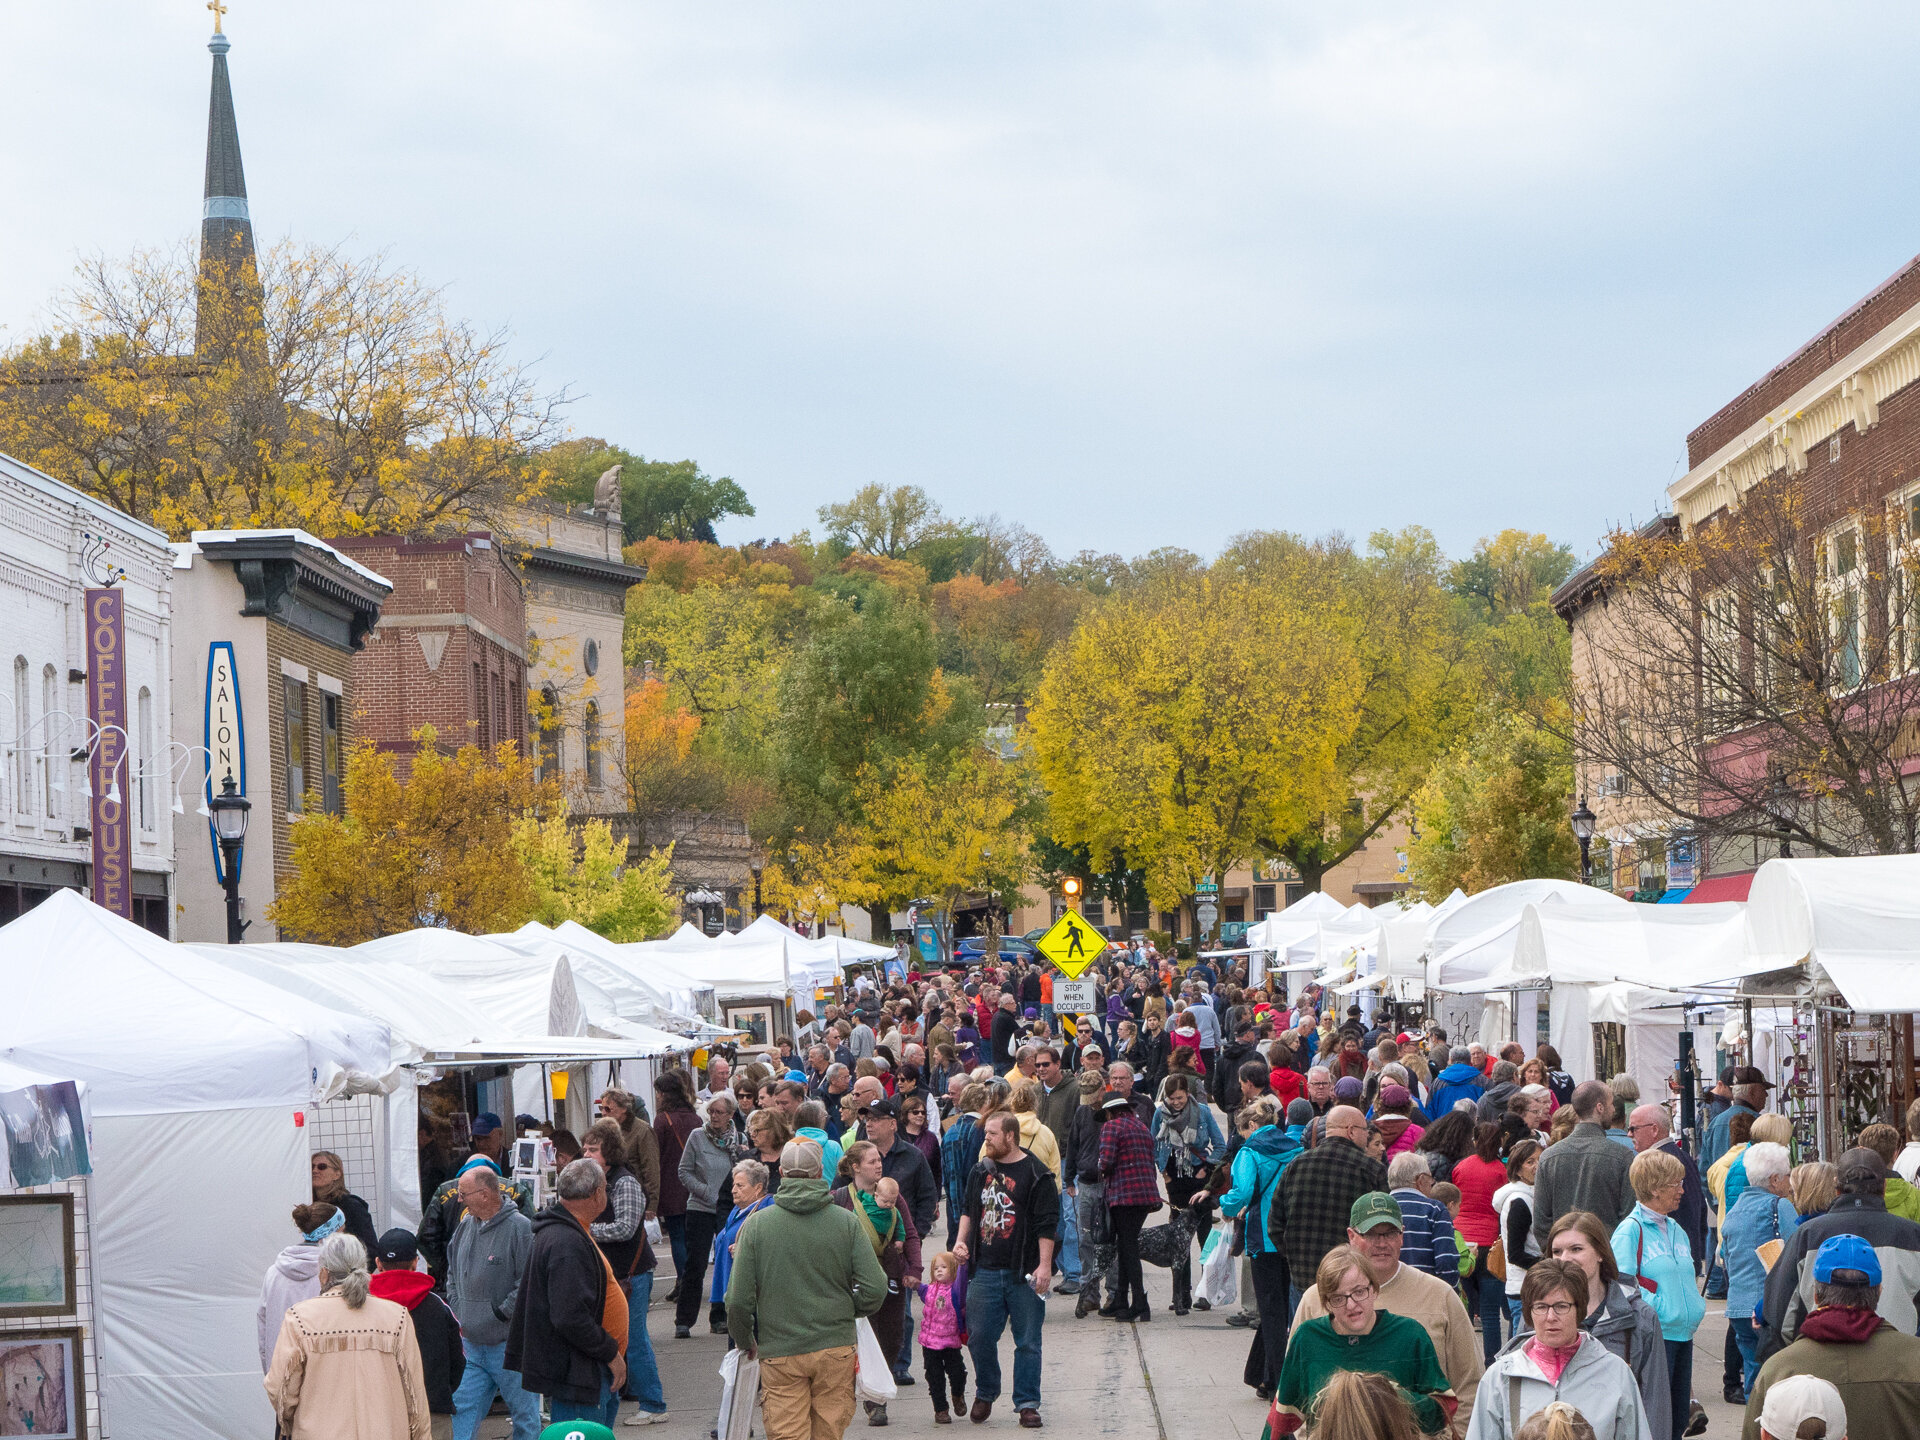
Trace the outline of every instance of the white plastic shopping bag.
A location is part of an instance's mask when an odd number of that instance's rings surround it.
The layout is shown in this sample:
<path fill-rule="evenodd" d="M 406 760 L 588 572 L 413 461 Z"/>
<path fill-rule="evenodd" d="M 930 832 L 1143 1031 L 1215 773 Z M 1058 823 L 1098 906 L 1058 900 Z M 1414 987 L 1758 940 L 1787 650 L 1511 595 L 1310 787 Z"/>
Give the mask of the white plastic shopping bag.
<path fill-rule="evenodd" d="M 856 1391 L 859 1399 L 876 1403 L 886 1403 L 896 1398 L 898 1392 L 889 1359 L 884 1355 L 868 1319 L 861 1317 L 856 1319 Z"/>
<path fill-rule="evenodd" d="M 757 1399 L 760 1365 L 757 1359 L 745 1360 L 738 1348 L 727 1352 L 719 1368 L 723 1386 L 716 1430 L 719 1440 L 749 1440 L 753 1414 Z"/>
<path fill-rule="evenodd" d="M 1204 1299 L 1211 1307 L 1218 1309 L 1233 1305 L 1237 1299 L 1237 1268 L 1230 1241 L 1222 1238 L 1205 1250 L 1201 1274 L 1194 1292 L 1195 1300 Z M 1215 1237 L 1230 1236 L 1230 1230 L 1224 1228 L 1215 1232 Z"/>
<path fill-rule="evenodd" d="M 662 1226 L 658 1218 L 645 1220 L 643 1227 L 646 1238 L 650 1246 L 658 1247 L 666 1243 Z"/>

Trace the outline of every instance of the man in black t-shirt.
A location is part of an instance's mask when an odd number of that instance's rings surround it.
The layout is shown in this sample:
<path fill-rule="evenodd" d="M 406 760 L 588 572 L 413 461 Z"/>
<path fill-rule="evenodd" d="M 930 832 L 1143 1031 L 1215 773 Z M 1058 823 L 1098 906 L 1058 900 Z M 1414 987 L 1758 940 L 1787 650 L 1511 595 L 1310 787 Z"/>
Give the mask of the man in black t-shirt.
<path fill-rule="evenodd" d="M 954 1254 L 972 1267 L 967 1288 L 967 1323 L 976 1372 L 976 1397 L 969 1417 L 977 1424 L 987 1419 L 1002 1387 L 997 1345 L 1003 1330 L 1011 1323 L 1015 1343 L 1014 1402 L 1023 1428 L 1041 1428 L 1039 1410 L 1045 1294 L 1049 1288 L 1060 1206 L 1058 1187 L 1051 1169 L 1020 1149 L 1018 1118 L 1010 1112 L 999 1112 L 986 1121 L 984 1155 L 969 1174 Z"/>

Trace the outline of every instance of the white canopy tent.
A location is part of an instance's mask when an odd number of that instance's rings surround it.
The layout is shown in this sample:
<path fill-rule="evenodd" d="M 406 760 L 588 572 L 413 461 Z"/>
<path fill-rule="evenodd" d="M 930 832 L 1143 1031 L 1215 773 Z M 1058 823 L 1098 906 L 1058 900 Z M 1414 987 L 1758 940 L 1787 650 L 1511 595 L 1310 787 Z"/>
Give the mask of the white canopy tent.
<path fill-rule="evenodd" d="M 1748 913 L 1753 955 L 1760 969 L 1773 970 L 1808 964 L 1829 980 L 1851 1009 L 1869 1013 L 1908 1013 L 1920 1011 L 1920 855 L 1768 860 L 1758 871 L 1749 894 Z"/>
<path fill-rule="evenodd" d="M 0 991 L 5 997 L 0 1059 L 18 1068 L 83 1081 L 92 1113 L 94 1175 L 89 1183 L 99 1375 L 110 1426 L 146 1440 L 199 1440 L 210 1433 L 239 1440 L 263 1434 L 272 1422 L 259 1377 L 255 1315 L 262 1275 L 291 1235 L 289 1210 L 310 1197 L 309 1145 L 298 1118 L 313 1100 L 387 1086 L 394 1080 L 391 1035 L 384 1025 L 316 1005 L 160 939 L 64 889 L 0 930 Z"/>

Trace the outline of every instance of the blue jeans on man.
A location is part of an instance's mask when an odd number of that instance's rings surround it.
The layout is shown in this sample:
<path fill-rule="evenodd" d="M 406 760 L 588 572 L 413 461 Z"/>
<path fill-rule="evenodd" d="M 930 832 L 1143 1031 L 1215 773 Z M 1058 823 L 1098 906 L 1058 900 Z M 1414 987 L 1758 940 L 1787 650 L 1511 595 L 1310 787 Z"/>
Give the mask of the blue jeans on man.
<path fill-rule="evenodd" d="M 601 1393 L 598 1401 L 585 1403 L 553 1397 L 550 1401 L 551 1418 L 554 1423 L 581 1421 L 591 1421 L 610 1427 L 615 1425 L 620 1397 L 612 1391 L 610 1368 L 602 1367 Z"/>
<path fill-rule="evenodd" d="M 522 1388 L 519 1372 L 504 1367 L 505 1342 L 484 1347 L 463 1339 L 465 1366 L 463 1377 L 454 1394 L 453 1440 L 473 1440 L 497 1392 L 512 1418 L 511 1440 L 535 1440 L 541 1427 L 541 1396 Z"/>
<path fill-rule="evenodd" d="M 630 1277 L 626 1282 L 629 1310 L 629 1337 L 626 1355 L 627 1378 L 625 1393 L 635 1399 L 642 1411 L 656 1414 L 665 1412 L 667 1407 L 662 1384 L 646 1323 L 654 1277 L 653 1270 Z M 572 1419 L 597 1418 L 589 1415 L 568 1416 Z"/>
<path fill-rule="evenodd" d="M 1078 1205 L 1070 1197 L 1063 1197 L 1058 1226 L 1058 1247 L 1056 1253 L 1056 1269 L 1063 1280 L 1078 1283 L 1081 1279 L 1081 1271 L 1077 1214 Z"/>
<path fill-rule="evenodd" d="M 998 1399 L 1003 1384 L 997 1345 L 1004 1330 L 1011 1324 L 1015 1346 L 1013 1402 L 1016 1410 L 1039 1409 L 1042 1365 L 1042 1330 L 1046 1305 L 1015 1268 L 979 1271 L 970 1276 L 967 1293 L 968 1346 L 975 1364 L 975 1400 L 990 1402 Z"/>
<path fill-rule="evenodd" d="M 1742 1363 L 1742 1384 L 1745 1391 L 1751 1395 L 1760 1367 L 1758 1352 L 1761 1337 L 1752 1316 L 1740 1317 L 1728 1317 L 1728 1324 L 1737 1346 Z"/>

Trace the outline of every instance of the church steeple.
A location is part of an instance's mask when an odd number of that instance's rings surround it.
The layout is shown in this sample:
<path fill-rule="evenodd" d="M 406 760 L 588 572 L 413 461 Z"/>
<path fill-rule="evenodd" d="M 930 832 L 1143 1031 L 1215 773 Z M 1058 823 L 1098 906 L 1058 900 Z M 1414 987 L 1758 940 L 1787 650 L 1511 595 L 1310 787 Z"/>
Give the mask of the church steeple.
<path fill-rule="evenodd" d="M 210 342 L 207 287 L 214 284 L 231 295 L 257 291 L 258 281 L 254 273 L 255 249 L 226 57 L 231 45 L 220 25 L 226 8 L 219 0 L 211 0 L 207 7 L 215 13 L 216 28 L 207 45 L 213 59 L 206 154 L 200 279 L 202 287 L 198 348 L 205 350 Z"/>

